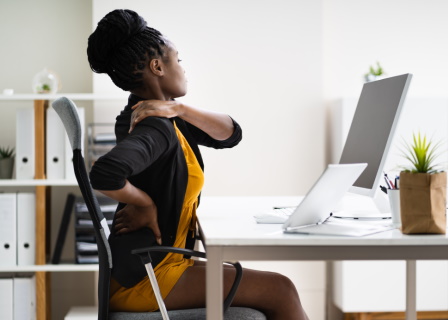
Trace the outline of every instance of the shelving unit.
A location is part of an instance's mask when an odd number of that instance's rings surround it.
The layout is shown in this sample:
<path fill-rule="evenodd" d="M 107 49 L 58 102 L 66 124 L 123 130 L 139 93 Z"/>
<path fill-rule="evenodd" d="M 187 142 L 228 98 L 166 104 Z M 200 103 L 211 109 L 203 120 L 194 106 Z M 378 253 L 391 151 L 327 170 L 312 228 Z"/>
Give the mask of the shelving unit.
<path fill-rule="evenodd" d="M 0 273 L 11 273 L 32 272 L 91 272 L 98 271 L 98 264 L 59 264 L 55 265 L 51 264 L 46 264 L 42 265 L 31 265 L 27 266 L 5 267 L 0 267 Z"/>
<path fill-rule="evenodd" d="M 126 97 L 122 95 L 107 95 L 83 93 L 73 93 L 69 94 L 21 94 L 5 95 L 0 94 L 0 101 L 33 101 L 34 105 L 35 123 L 35 179 L 29 180 L 0 180 L 0 187 L 34 187 L 36 198 L 36 256 L 35 265 L 0 268 L 0 273 L 9 273 L 34 272 L 36 276 L 36 320 L 46 320 L 51 319 L 50 304 L 51 297 L 50 276 L 51 272 L 90 272 L 98 270 L 98 265 L 94 264 L 87 265 L 67 264 L 52 265 L 47 263 L 48 250 L 47 227 L 47 219 L 50 203 L 48 203 L 49 195 L 52 186 L 77 186 L 77 182 L 70 180 L 47 180 L 45 174 L 45 111 L 49 106 L 50 102 L 61 97 L 66 97 L 74 101 L 122 100 L 126 101 Z"/>
<path fill-rule="evenodd" d="M 45 186 L 77 186 L 77 181 L 59 179 L 61 180 L 51 179 L 42 179 L 26 180 L 8 179 L 10 180 L 4 179 L 0 179 L 0 187 L 22 187 Z"/>
<path fill-rule="evenodd" d="M 117 95 L 103 94 L 81 93 L 69 93 L 65 94 L 14 94 L 10 95 L 0 94 L 0 100 L 13 101 L 50 101 L 55 100 L 61 97 L 66 97 L 72 100 L 84 101 L 113 100 L 121 99 L 125 98 L 126 100 L 126 95 Z"/>

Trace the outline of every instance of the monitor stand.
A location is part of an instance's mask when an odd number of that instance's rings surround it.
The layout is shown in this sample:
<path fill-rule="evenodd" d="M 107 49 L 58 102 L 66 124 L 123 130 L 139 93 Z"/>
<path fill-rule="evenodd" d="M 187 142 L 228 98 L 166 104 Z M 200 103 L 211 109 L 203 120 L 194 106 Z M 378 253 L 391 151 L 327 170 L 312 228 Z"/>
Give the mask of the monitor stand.
<path fill-rule="evenodd" d="M 347 193 L 341 201 L 339 206 L 333 213 L 333 217 L 350 219 L 369 220 L 376 220 L 391 219 L 390 207 L 387 195 L 382 192 L 377 192 L 373 198 L 368 196 L 351 193 Z"/>

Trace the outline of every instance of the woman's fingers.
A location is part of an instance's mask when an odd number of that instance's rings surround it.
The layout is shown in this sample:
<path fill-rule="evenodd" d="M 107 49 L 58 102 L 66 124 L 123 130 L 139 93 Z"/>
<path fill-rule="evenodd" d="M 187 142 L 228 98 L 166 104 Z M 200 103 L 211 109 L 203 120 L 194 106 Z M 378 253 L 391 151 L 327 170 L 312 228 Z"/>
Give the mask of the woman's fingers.
<path fill-rule="evenodd" d="M 118 229 L 116 232 L 117 235 L 121 234 L 125 234 L 130 232 L 133 231 L 128 228 L 125 227 Z"/>
<path fill-rule="evenodd" d="M 138 109 L 134 111 L 133 112 L 131 116 L 130 126 L 129 133 L 131 133 L 137 124 L 144 119 L 151 116 L 162 116 L 155 111 L 157 110 L 151 110 L 147 109 L 141 110 L 142 109 Z"/>
<path fill-rule="evenodd" d="M 153 232 L 156 240 L 159 245 L 162 245 L 162 238 L 160 230 L 158 225 L 157 220 L 155 222 L 151 222 L 149 225 L 149 227 Z"/>
<path fill-rule="evenodd" d="M 138 102 L 133 106 L 132 105 L 131 109 L 134 110 L 143 102 L 145 101 L 140 101 Z"/>
<path fill-rule="evenodd" d="M 117 223 L 115 226 L 115 230 L 116 234 L 126 233 L 130 231 L 129 228 L 122 223 Z"/>

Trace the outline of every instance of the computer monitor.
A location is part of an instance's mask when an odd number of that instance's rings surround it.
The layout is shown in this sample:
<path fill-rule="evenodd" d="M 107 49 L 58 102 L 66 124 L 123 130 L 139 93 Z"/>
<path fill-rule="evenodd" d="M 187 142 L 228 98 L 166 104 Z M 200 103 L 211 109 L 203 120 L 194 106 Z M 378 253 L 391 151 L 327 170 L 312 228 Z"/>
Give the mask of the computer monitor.
<path fill-rule="evenodd" d="M 374 197 L 378 190 L 380 182 L 384 181 L 383 170 L 386 160 L 394 135 L 400 115 L 403 104 L 412 78 L 412 74 L 406 74 L 369 82 L 364 84 L 345 144 L 341 156 L 340 163 L 368 163 L 367 167 L 361 175 L 355 182 L 350 190 L 353 193 Z"/>

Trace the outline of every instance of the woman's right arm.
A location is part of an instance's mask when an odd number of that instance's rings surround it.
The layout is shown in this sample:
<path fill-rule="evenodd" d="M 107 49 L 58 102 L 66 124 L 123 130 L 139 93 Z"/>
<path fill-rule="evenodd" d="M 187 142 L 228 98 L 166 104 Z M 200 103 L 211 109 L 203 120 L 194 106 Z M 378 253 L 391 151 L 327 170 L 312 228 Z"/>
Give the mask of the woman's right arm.
<path fill-rule="evenodd" d="M 153 231 L 157 240 L 161 237 L 157 222 L 157 208 L 150 196 L 140 189 L 133 185 L 128 181 L 128 177 L 136 175 L 143 171 L 165 152 L 170 146 L 172 139 L 172 134 L 166 119 L 151 118 L 144 121 L 127 137 L 118 144 L 108 153 L 97 160 L 92 168 L 90 174 L 90 178 L 93 188 L 110 197 L 120 202 L 127 204 L 121 211 L 117 212 L 115 220 L 115 228 L 118 233 L 123 233 L 130 232 L 145 226 L 150 227 Z"/>

